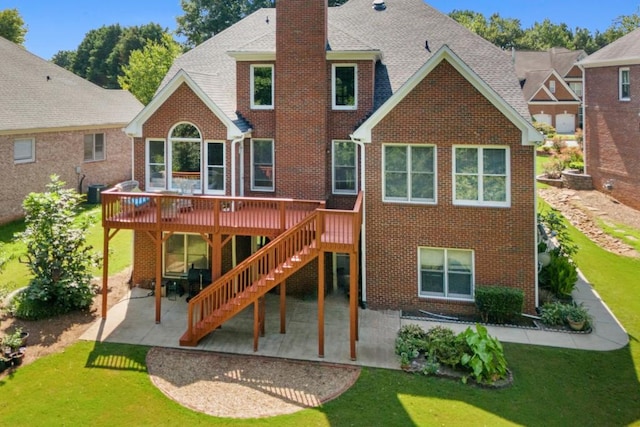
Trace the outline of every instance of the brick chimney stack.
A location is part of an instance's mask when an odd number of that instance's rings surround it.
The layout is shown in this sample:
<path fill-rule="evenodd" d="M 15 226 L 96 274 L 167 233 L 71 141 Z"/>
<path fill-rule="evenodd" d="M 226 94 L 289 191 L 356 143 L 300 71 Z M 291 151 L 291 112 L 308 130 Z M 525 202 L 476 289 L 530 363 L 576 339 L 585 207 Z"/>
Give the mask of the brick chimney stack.
<path fill-rule="evenodd" d="M 329 95 L 331 82 L 326 60 L 328 33 L 327 17 L 328 13 L 328 0 L 276 0 L 276 23 L 275 107 L 276 117 L 275 161 L 276 165 L 276 197 L 325 200 L 327 196 L 327 152 L 329 145 L 327 138 L 327 123 Z"/>

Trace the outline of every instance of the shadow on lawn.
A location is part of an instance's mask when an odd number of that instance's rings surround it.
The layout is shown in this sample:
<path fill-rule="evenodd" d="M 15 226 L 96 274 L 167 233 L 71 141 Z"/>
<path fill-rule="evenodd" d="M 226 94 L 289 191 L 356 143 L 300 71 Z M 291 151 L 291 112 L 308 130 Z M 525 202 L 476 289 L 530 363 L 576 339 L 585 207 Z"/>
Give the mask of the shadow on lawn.
<path fill-rule="evenodd" d="M 331 425 L 418 425 L 468 421 L 487 413 L 487 419 L 475 419 L 478 424 L 494 423 L 504 421 L 521 425 L 629 425 L 640 421 L 640 386 L 629 346 L 619 350 L 607 352 L 582 351 L 525 345 L 505 344 L 505 352 L 514 376 L 514 384 L 509 388 L 497 390 L 477 388 L 455 381 L 417 375 L 398 376 L 396 372 L 372 369 L 364 370 L 357 384 L 340 398 L 322 408 Z M 477 408 L 482 412 L 468 409 L 468 405 Z"/>

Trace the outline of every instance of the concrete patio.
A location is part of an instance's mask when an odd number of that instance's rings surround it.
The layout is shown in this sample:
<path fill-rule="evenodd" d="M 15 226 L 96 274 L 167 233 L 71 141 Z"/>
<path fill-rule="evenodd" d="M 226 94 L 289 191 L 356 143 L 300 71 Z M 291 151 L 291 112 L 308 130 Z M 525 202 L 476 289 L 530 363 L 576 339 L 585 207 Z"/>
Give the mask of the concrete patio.
<path fill-rule="evenodd" d="M 260 338 L 258 351 L 253 353 L 253 311 L 250 307 L 202 340 L 195 349 L 204 351 L 267 356 L 292 359 L 319 361 L 394 369 L 399 369 L 399 359 L 394 353 L 394 342 L 399 329 L 403 324 L 414 323 L 419 324 L 426 330 L 437 325 L 444 325 L 458 332 L 467 328 L 469 324 L 403 319 L 399 311 L 380 311 L 359 309 L 359 340 L 357 344 L 357 361 L 351 361 L 349 355 L 349 320 L 348 299 L 339 291 L 327 297 L 325 308 L 325 358 L 318 358 L 317 311 L 317 301 L 287 297 L 286 334 L 280 334 L 279 295 L 267 294 L 265 336 Z M 147 289 L 133 288 L 129 296 L 111 308 L 106 319 L 98 319 L 84 335 L 82 339 L 141 345 L 180 348 L 177 342 L 186 329 L 187 304 L 184 296 L 175 299 L 162 297 L 162 320 L 159 325 L 154 322 L 155 304 Z M 629 340 L 627 333 L 595 291 L 581 277 L 574 292 L 574 299 L 578 302 L 583 302 L 593 317 L 593 331 L 589 333 L 567 333 L 536 329 L 488 326 L 489 333 L 503 342 L 508 342 L 578 349 L 605 351 L 617 349 L 626 346 Z"/>

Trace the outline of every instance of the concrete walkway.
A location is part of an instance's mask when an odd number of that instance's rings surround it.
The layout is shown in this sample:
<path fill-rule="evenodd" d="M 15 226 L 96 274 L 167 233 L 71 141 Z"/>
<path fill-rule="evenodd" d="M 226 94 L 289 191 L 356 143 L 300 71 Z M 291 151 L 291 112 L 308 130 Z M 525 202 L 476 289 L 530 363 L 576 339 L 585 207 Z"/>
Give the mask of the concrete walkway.
<path fill-rule="evenodd" d="M 426 330 L 438 325 L 446 326 L 458 332 L 467 328 L 469 324 L 403 319 L 398 311 L 359 310 L 360 322 L 356 362 L 349 359 L 349 321 L 348 300 L 342 293 L 327 296 L 325 311 L 325 358 L 318 358 L 317 313 L 317 302 L 300 300 L 292 298 L 287 298 L 286 334 L 279 334 L 279 296 L 272 294 L 267 295 L 265 336 L 260 338 L 258 351 L 253 353 L 253 309 L 250 307 L 202 340 L 195 350 L 267 356 L 292 359 L 319 361 L 394 369 L 399 369 L 399 359 L 394 353 L 395 339 L 400 326 L 411 323 L 419 324 Z M 97 320 L 81 338 L 85 340 L 180 348 L 177 342 L 186 329 L 187 304 L 184 296 L 174 299 L 162 298 L 162 320 L 160 324 L 155 324 L 154 297 L 148 295 L 150 290 L 134 288 L 127 297 L 109 310 L 107 318 Z M 588 350 L 606 351 L 625 347 L 629 339 L 626 332 L 596 292 L 581 277 L 574 293 L 574 299 L 578 302 L 583 302 L 593 317 L 593 332 L 589 334 L 569 333 L 520 328 L 488 326 L 489 334 L 496 337 L 502 342 L 508 342 Z"/>

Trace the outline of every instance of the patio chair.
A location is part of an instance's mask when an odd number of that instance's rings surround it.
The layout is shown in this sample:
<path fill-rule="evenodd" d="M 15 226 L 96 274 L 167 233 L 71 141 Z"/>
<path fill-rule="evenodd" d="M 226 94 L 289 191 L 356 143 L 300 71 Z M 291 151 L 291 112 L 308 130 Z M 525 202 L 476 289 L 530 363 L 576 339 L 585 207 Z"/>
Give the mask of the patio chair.
<path fill-rule="evenodd" d="M 141 196 L 139 197 L 125 197 L 121 198 L 121 207 L 123 212 L 134 215 L 139 212 L 148 209 L 152 204 L 151 198 L 147 196 Z M 142 193 L 138 186 L 138 181 L 134 180 L 130 180 L 119 183 L 115 187 L 115 189 L 120 192 L 135 193 Z"/>

